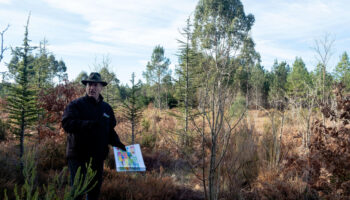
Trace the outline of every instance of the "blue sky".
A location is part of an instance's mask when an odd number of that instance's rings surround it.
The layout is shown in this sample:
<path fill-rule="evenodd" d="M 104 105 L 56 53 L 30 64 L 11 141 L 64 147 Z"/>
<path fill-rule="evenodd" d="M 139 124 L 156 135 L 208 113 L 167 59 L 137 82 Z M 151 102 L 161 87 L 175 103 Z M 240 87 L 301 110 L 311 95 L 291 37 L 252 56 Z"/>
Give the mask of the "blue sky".
<path fill-rule="evenodd" d="M 31 11 L 30 29 L 29 35 L 33 45 L 37 45 L 43 38 L 47 39 L 49 44 L 48 49 L 59 59 L 63 59 L 68 67 L 69 80 L 73 79 L 83 70 L 89 73 L 95 69 L 94 64 L 102 62 L 102 56 L 108 56 L 111 61 L 111 69 L 123 83 L 128 83 L 132 72 L 136 72 L 136 78 L 141 78 L 147 62 L 150 58 L 154 47 L 159 44 L 164 47 L 166 56 L 170 58 L 172 69 L 177 63 L 176 55 L 178 47 L 177 39 L 181 39 L 179 31 L 186 23 L 186 18 L 192 15 L 198 0 L 98 0 L 0 0 L 0 31 L 10 24 L 10 28 L 5 35 L 5 45 L 14 47 L 22 44 L 24 28 L 29 11 Z M 350 4 L 345 0 L 250 0 L 242 0 L 246 13 L 252 13 L 256 20 L 251 33 L 256 45 L 256 50 L 261 54 L 262 64 L 266 69 L 270 69 L 275 59 L 292 63 L 296 56 L 301 57 L 311 71 L 316 64 L 315 52 L 311 49 L 315 43 L 315 39 L 321 39 L 327 32 L 335 41 L 333 47 L 333 56 L 329 63 L 329 71 L 331 71 L 342 53 L 350 50 Z M 11 57 L 9 50 L 0 64 L 0 71 L 8 70 L 5 64 Z"/>

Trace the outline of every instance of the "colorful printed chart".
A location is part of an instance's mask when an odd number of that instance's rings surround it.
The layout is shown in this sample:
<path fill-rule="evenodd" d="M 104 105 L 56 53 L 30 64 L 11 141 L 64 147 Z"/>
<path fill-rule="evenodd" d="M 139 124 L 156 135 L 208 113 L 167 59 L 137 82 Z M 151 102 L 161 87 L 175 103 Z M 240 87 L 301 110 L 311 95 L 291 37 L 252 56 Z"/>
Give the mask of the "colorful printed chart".
<path fill-rule="evenodd" d="M 146 169 L 143 159 L 141 151 L 140 146 L 139 144 L 133 144 L 135 145 L 126 146 L 127 151 L 120 150 L 119 148 L 115 147 L 113 148 L 115 157 L 116 165 L 116 169 L 118 172 L 133 171 L 145 171 Z"/>

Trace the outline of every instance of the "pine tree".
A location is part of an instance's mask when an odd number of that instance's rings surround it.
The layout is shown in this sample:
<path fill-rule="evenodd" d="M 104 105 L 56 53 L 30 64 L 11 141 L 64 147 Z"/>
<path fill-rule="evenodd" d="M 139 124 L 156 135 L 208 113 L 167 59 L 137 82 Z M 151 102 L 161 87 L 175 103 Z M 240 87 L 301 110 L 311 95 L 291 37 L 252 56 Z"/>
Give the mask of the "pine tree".
<path fill-rule="evenodd" d="M 36 94 L 39 99 L 45 90 L 54 86 L 56 80 L 60 85 L 64 81 L 68 80 L 68 76 L 66 72 L 67 69 L 65 63 L 61 60 L 56 60 L 55 56 L 47 50 L 47 40 L 45 39 L 40 43 L 39 50 L 39 54 L 35 58 L 34 63 L 35 77 L 33 82 L 35 82 Z M 46 113 L 40 104 L 41 102 L 37 101 L 38 107 L 38 127 L 37 125 L 38 134 L 41 138 L 43 132 L 41 126 L 43 125 L 49 128 L 47 124 L 42 123 L 46 121 L 45 116 Z"/>
<path fill-rule="evenodd" d="M 106 63 L 101 69 L 99 72 L 103 78 L 108 84 L 104 88 L 102 92 L 102 94 L 106 102 L 107 102 L 113 107 L 117 106 L 116 105 L 116 101 L 118 98 L 117 94 L 119 94 L 118 89 L 119 80 L 117 78 L 115 74 L 115 73 L 110 70 L 110 63 Z"/>
<path fill-rule="evenodd" d="M 50 63 L 48 57 L 48 53 L 46 47 L 46 40 L 42 41 L 44 42 L 40 42 L 39 50 L 39 54 L 36 57 L 34 61 L 34 67 L 33 71 L 35 72 L 35 76 L 33 76 L 33 82 L 35 82 L 36 87 L 39 93 L 41 89 L 47 87 L 48 84 L 50 84 L 50 73 Z"/>
<path fill-rule="evenodd" d="M 341 57 L 341 59 L 337 65 L 335 69 L 335 75 L 338 81 L 343 82 L 346 88 L 346 91 L 350 91 L 350 60 L 348 56 L 347 52 L 344 52 Z"/>
<path fill-rule="evenodd" d="M 289 65 L 285 62 L 278 63 L 276 60 L 272 68 L 272 78 L 270 86 L 269 97 L 269 101 L 271 106 L 278 108 L 282 108 L 284 106 L 287 89 L 287 79 L 289 72 L 290 74 L 290 69 Z"/>
<path fill-rule="evenodd" d="M 134 144 L 135 140 L 135 131 L 139 121 L 142 115 L 142 105 L 139 99 L 139 94 L 138 94 L 140 90 L 141 82 L 135 83 L 135 73 L 132 73 L 131 84 L 132 84 L 129 92 L 128 96 L 124 102 L 123 100 L 123 114 L 126 119 L 131 123 L 131 131 L 132 129 L 131 138 L 131 144 Z"/>
<path fill-rule="evenodd" d="M 178 41 L 180 45 L 179 52 L 179 65 L 176 70 L 176 74 L 178 78 L 176 82 L 176 95 L 179 100 L 179 104 L 184 110 L 184 123 L 185 121 L 184 131 L 182 139 L 182 143 L 185 144 L 188 133 L 189 116 L 191 112 L 191 108 L 195 106 L 196 96 L 196 80 L 195 80 L 198 75 L 196 72 L 198 72 L 197 68 L 198 64 L 198 57 L 196 52 L 192 44 L 192 36 L 193 34 L 191 29 L 192 27 L 190 20 L 188 17 L 186 26 L 181 33 L 184 39 Z"/>
<path fill-rule="evenodd" d="M 287 80 L 287 86 L 290 97 L 299 98 L 303 98 L 309 89 L 312 83 L 311 78 L 304 63 L 302 59 L 297 57 L 294 62 L 292 70 L 290 74 L 288 75 Z"/>
<path fill-rule="evenodd" d="M 156 103 L 158 108 L 161 109 L 162 107 L 162 102 L 161 98 L 162 94 L 162 81 L 165 76 L 169 74 L 169 70 L 170 60 L 164 56 L 164 48 L 159 45 L 157 45 L 154 49 L 152 54 L 151 61 L 147 63 L 146 70 L 143 74 L 143 75 L 146 79 L 146 80 L 149 85 L 154 84 L 156 87 L 156 92 L 155 90 L 156 96 Z"/>
<path fill-rule="evenodd" d="M 255 64 L 251 70 L 251 73 L 249 81 L 249 85 L 250 85 L 252 89 L 251 93 L 255 100 L 255 106 L 257 110 L 258 108 L 258 106 L 261 105 L 262 95 L 263 97 L 263 91 L 265 79 L 265 72 L 264 68 L 260 64 Z"/>
<path fill-rule="evenodd" d="M 81 81 L 87 79 L 88 77 L 88 76 L 87 72 L 83 71 L 82 70 L 74 80 L 75 83 L 81 84 Z"/>
<path fill-rule="evenodd" d="M 15 134 L 19 135 L 20 139 L 20 157 L 22 158 L 24 151 L 24 136 L 26 128 L 35 120 L 36 116 L 36 108 L 35 93 L 33 89 L 30 84 L 30 75 L 33 71 L 33 64 L 30 59 L 31 52 L 34 48 L 29 45 L 28 33 L 29 21 L 30 17 L 28 17 L 27 23 L 25 27 L 25 31 L 23 43 L 23 47 L 17 47 L 12 53 L 14 56 L 20 58 L 16 64 L 16 72 L 14 78 L 14 82 L 10 88 L 10 94 L 8 98 L 8 104 L 9 116 L 10 122 L 16 126 L 16 130 Z M 21 161 L 21 168 L 23 168 L 23 164 Z"/>
<path fill-rule="evenodd" d="M 66 65 L 62 60 L 58 61 L 52 53 L 48 52 L 47 47 L 47 41 L 44 39 L 40 44 L 38 49 L 38 53 L 34 56 L 32 54 L 28 55 L 28 60 L 32 65 L 32 69 L 29 74 L 30 85 L 32 85 L 39 91 L 44 88 L 50 87 L 54 85 L 54 80 L 56 77 L 60 83 L 67 78 L 66 69 Z M 9 72 L 13 78 L 17 75 L 18 67 L 18 63 L 20 59 L 20 55 L 18 54 L 13 56 L 8 66 Z"/>
<path fill-rule="evenodd" d="M 251 75 L 253 67 L 260 62 L 260 54 L 255 51 L 255 44 L 252 38 L 248 36 L 248 37 L 245 38 L 243 42 L 243 46 L 239 56 L 238 57 L 235 62 L 238 67 L 238 68 L 235 73 L 235 79 L 237 80 L 238 86 L 239 87 L 243 95 L 244 93 L 246 97 L 246 105 L 249 105 L 249 94 L 250 94 L 249 90 L 250 90 L 252 86 L 250 83 Z"/>
<path fill-rule="evenodd" d="M 313 82 L 316 92 L 317 90 L 317 95 L 318 101 L 319 103 L 324 104 L 323 102 L 329 103 L 329 99 L 331 95 L 332 88 L 334 81 L 334 76 L 332 76 L 332 74 L 326 71 L 324 77 L 323 76 L 324 67 L 323 64 L 319 63 L 311 74 L 312 84 Z M 324 97 L 326 98 L 324 101 Z"/>
<path fill-rule="evenodd" d="M 164 99 L 162 107 L 166 109 L 172 108 L 172 107 L 176 106 L 177 102 L 175 98 L 174 97 L 175 91 L 174 87 L 174 83 L 171 70 L 168 70 L 168 73 L 163 77 L 161 81 L 162 83 L 162 94 L 161 98 Z"/>

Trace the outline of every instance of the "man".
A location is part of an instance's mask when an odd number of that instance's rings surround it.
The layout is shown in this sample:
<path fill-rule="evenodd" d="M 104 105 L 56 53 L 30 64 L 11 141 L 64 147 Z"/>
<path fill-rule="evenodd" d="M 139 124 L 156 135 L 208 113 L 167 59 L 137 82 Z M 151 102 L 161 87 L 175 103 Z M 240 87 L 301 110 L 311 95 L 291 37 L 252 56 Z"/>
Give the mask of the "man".
<path fill-rule="evenodd" d="M 82 82 L 86 87 L 86 95 L 72 101 L 65 109 L 62 119 L 62 127 L 68 135 L 67 140 L 67 147 L 66 152 L 68 161 L 68 165 L 71 175 L 71 182 L 72 184 L 78 168 L 81 167 L 82 174 L 86 174 L 86 166 L 92 158 L 92 169 L 97 172 L 93 182 L 97 182 L 96 186 L 87 194 L 87 199 L 91 200 L 98 199 L 99 194 L 102 183 L 103 164 L 108 154 L 108 143 L 125 151 L 126 151 L 125 145 L 120 140 L 114 129 L 116 122 L 113 110 L 109 104 L 103 101 L 103 97 L 100 94 L 103 88 L 107 83 L 101 79 L 100 73 L 92 72 L 86 80 L 82 80 Z"/>

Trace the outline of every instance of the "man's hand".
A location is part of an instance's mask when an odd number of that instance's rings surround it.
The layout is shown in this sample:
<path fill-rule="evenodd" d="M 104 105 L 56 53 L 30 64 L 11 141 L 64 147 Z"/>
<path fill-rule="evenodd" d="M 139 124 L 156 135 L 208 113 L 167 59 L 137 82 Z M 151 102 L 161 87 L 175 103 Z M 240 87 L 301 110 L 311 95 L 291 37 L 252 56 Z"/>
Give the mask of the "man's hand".
<path fill-rule="evenodd" d="M 119 148 L 124 151 L 126 151 L 126 148 L 124 144 L 120 143 L 118 146 L 118 148 Z"/>

